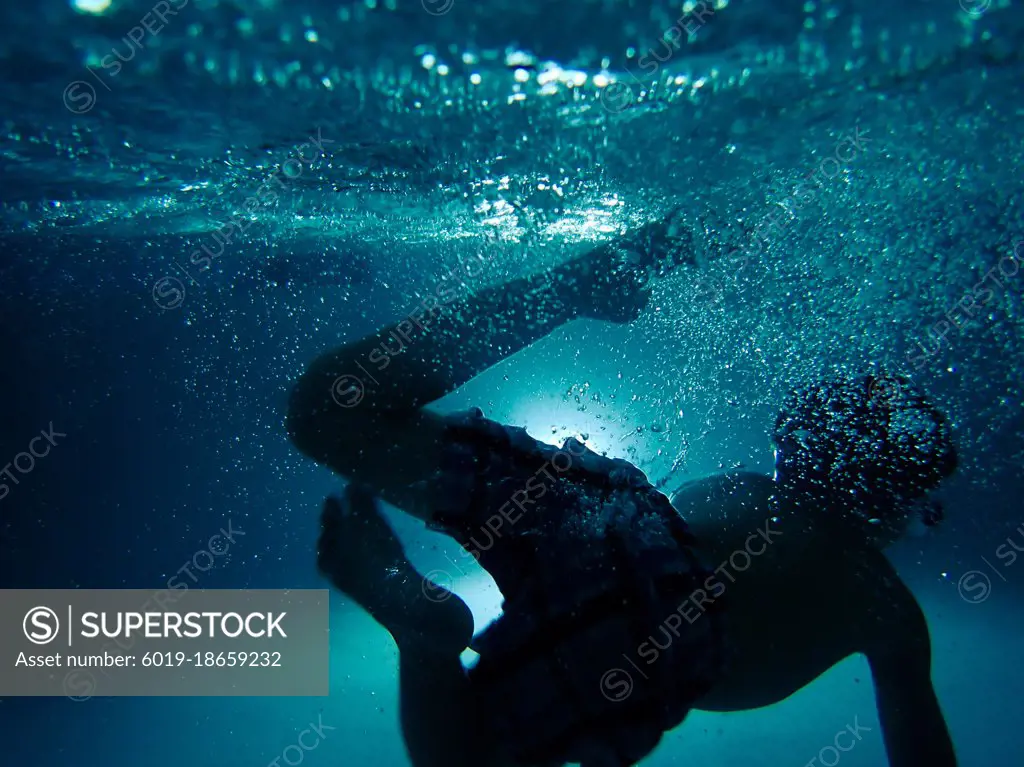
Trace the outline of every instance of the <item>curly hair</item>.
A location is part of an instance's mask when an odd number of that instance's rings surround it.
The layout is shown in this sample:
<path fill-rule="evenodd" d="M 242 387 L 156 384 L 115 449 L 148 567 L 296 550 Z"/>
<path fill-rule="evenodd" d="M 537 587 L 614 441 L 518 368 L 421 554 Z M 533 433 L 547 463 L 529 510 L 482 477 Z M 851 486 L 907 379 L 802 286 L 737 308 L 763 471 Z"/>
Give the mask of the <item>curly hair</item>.
<path fill-rule="evenodd" d="M 801 494 L 840 505 L 841 509 L 861 517 L 882 519 L 903 512 L 955 471 L 958 460 L 948 421 L 906 377 L 885 374 L 864 376 L 851 380 L 838 379 L 793 391 L 786 399 L 772 434 L 776 447 L 776 480 Z"/>

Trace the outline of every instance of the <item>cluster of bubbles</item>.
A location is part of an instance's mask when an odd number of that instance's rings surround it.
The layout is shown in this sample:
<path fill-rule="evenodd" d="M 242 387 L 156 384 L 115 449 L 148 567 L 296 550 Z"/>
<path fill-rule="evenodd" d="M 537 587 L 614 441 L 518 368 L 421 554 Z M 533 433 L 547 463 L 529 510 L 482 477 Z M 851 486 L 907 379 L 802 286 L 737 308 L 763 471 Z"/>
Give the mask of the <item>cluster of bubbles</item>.
<path fill-rule="evenodd" d="M 886 518 L 903 512 L 956 471 L 957 455 L 948 421 L 906 377 L 881 374 L 827 382 L 795 391 L 785 400 L 771 436 L 776 447 L 776 477 L 783 487 L 834 508 L 839 504 L 843 510 L 869 520 Z"/>

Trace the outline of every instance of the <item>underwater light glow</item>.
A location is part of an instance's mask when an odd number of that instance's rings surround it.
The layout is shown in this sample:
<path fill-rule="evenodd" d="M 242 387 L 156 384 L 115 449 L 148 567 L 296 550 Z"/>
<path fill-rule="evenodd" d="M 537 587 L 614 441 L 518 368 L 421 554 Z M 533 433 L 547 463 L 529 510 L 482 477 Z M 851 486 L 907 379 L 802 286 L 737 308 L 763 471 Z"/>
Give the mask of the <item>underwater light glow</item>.
<path fill-rule="evenodd" d="M 104 13 L 111 7 L 111 0 L 71 0 L 71 5 L 77 11 L 97 15 Z"/>
<path fill-rule="evenodd" d="M 608 418 L 599 418 L 594 412 L 580 412 L 577 405 L 566 402 L 551 402 L 545 403 L 531 402 L 521 404 L 513 408 L 509 422 L 523 426 L 529 435 L 541 442 L 560 448 L 566 439 L 572 437 L 580 441 L 588 448 L 598 453 L 617 454 L 618 440 L 621 436 L 621 428 Z"/>
<path fill-rule="evenodd" d="M 466 603 L 473 615 L 477 634 L 492 622 L 502 615 L 502 595 L 490 575 L 484 571 L 478 570 L 456 578 L 452 590 Z M 471 559 L 470 555 L 465 555 L 465 559 Z"/>
<path fill-rule="evenodd" d="M 565 215 L 560 218 L 553 220 L 544 227 L 545 234 L 561 236 L 571 240 L 582 241 L 589 241 L 596 240 L 620 229 L 623 223 L 619 216 L 614 212 L 607 209 L 610 204 L 603 200 L 604 209 L 592 207 L 566 211 Z"/>

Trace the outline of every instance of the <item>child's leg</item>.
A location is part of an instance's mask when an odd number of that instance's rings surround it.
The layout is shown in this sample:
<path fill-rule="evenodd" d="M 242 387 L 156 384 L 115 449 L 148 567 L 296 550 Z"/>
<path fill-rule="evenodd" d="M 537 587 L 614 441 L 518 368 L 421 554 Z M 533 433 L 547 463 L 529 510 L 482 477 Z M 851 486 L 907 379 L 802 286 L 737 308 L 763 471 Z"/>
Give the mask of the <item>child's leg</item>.
<path fill-rule="evenodd" d="M 473 614 L 460 599 L 435 586 L 424 588 L 424 579 L 407 560 L 401 544 L 379 512 L 374 497 L 365 489 L 350 482 L 342 499 L 331 497 L 325 501 L 321 518 L 321 533 L 318 545 L 318 568 L 339 589 L 363 608 L 392 635 L 399 647 L 428 645 L 439 654 L 454 654 L 457 658 L 469 644 L 473 633 Z"/>
<path fill-rule="evenodd" d="M 692 242 L 672 219 L 651 224 L 593 250 L 549 272 L 484 290 L 467 298 L 403 320 L 368 337 L 323 354 L 312 363 L 292 391 L 286 425 L 295 444 L 308 455 L 345 476 L 362 481 L 401 509 L 418 515 L 405 491 L 437 469 L 441 426 L 420 408 L 455 390 L 481 372 L 535 342 L 572 319 L 583 316 L 620 322 L 634 320 L 646 306 L 652 276 L 679 263 L 694 263 Z"/>
<path fill-rule="evenodd" d="M 329 396 L 332 382 L 345 374 L 358 375 L 361 365 L 374 375 L 373 395 L 360 404 L 360 411 L 407 412 L 441 398 L 475 376 L 541 338 L 570 320 L 580 316 L 626 323 L 637 317 L 647 304 L 651 278 L 679 264 L 695 264 L 693 240 L 672 213 L 666 220 L 654 222 L 594 249 L 546 273 L 489 288 L 457 302 L 442 306 L 440 301 L 421 316 L 409 317 L 359 341 L 328 352 L 313 362 L 293 396 L 293 405 L 308 392 L 311 403 Z M 402 349 L 393 355 L 384 355 L 381 347 Z M 387 367 L 374 368 L 374 360 Z"/>
<path fill-rule="evenodd" d="M 328 498 L 322 511 L 322 531 L 318 548 L 318 566 L 337 588 L 370 613 L 395 639 L 399 652 L 401 726 L 413 767 L 511 767 L 511 762 L 503 761 L 487 727 L 480 721 L 472 690 L 459 658 L 472 637 L 473 626 L 472 613 L 460 598 L 433 584 L 425 588 L 424 579 L 407 560 L 399 542 L 377 509 L 373 498 L 350 483 L 345 499 Z"/>
<path fill-rule="evenodd" d="M 458 656 L 446 655 L 440 656 L 429 651 L 421 652 L 418 646 L 400 646 L 400 716 L 403 736 L 413 767 L 515 767 L 519 764 L 503 751 L 486 723 L 481 720 L 476 700 Z"/>

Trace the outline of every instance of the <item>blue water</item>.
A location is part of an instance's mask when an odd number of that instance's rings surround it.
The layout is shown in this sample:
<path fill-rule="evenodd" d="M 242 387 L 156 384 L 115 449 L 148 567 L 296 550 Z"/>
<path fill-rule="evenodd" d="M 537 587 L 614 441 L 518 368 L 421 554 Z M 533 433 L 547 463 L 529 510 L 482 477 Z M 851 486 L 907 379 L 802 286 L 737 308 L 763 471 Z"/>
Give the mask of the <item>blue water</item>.
<path fill-rule="evenodd" d="M 160 588 L 228 521 L 245 533 L 194 588 L 326 588 L 313 566 L 320 502 L 341 483 L 292 449 L 281 423 L 288 387 L 317 353 L 403 316 L 469 257 L 484 265 L 468 290 L 534 271 L 680 204 L 713 242 L 748 253 L 660 282 L 650 311 L 628 327 L 575 322 L 475 380 L 442 406 L 474 406 L 550 442 L 585 433 L 592 448 L 635 462 L 655 480 L 695 477 L 740 465 L 770 471 L 769 431 L 786 391 L 830 373 L 889 369 L 913 376 L 952 417 L 961 465 L 943 492 L 949 519 L 937 530 L 901 541 L 888 552 L 927 614 L 934 647 L 933 676 L 962 765 L 1019 764 L 1019 646 L 1024 569 L 995 554 L 1011 540 L 1022 546 L 1024 275 L 1009 274 L 1015 244 L 1024 241 L 1022 7 L 1016 0 L 721 2 L 696 24 L 668 2 L 507 0 L 175 1 L 161 24 L 148 0 L 36 0 L 0 8 L 0 286 L 1 458 L 5 464 L 48 427 L 66 435 L 0 501 L 0 588 Z M 10 698 L 0 701 L 3 764 L 217 767 L 270 764 L 313 722 L 335 728 L 303 759 L 311 765 L 407 766 L 397 721 L 396 650 L 388 636 L 337 594 L 332 599 L 331 695 L 326 698 Z M 869 729 L 843 766 L 886 764 L 867 665 L 854 657 L 777 707 L 730 715 L 694 714 L 644 764 L 804 766 L 854 721 Z M 450 570 L 455 546 L 395 512 L 392 518 L 417 565 Z M 500 596 L 483 573 L 451 573 L 482 625 L 497 613 Z M 955 307 L 992 275 L 991 296 L 967 321 Z"/>

